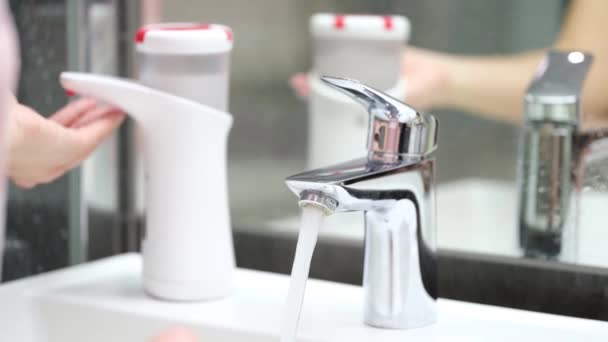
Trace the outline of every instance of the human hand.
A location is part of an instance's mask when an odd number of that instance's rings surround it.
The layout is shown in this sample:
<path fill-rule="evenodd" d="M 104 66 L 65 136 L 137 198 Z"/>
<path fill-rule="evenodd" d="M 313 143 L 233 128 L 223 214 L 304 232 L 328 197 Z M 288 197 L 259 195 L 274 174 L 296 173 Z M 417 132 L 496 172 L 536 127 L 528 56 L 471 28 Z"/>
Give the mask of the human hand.
<path fill-rule="evenodd" d="M 70 103 L 48 118 L 43 117 L 30 108 L 20 104 L 12 96 L 8 118 L 8 176 L 18 185 L 25 188 L 30 188 L 38 184 L 51 182 L 79 164 L 110 136 L 117 127 L 122 123 L 125 115 L 118 110 L 105 105 L 100 105 L 91 99 L 83 98 Z"/>
<path fill-rule="evenodd" d="M 177 327 L 179 328 L 174 328 L 166 331 L 157 336 L 150 341 L 152 342 L 197 342 L 196 338 L 191 331 L 185 328 Z"/>
<path fill-rule="evenodd" d="M 444 106 L 449 83 L 450 67 L 450 56 L 440 53 L 413 47 L 407 47 L 403 56 L 400 77 L 406 79 L 406 94 L 402 99 L 414 107 L 421 110 L 426 110 L 437 107 Z M 297 73 L 290 78 L 289 83 L 291 87 L 298 96 L 306 99 L 310 93 L 310 87 L 307 73 Z"/>

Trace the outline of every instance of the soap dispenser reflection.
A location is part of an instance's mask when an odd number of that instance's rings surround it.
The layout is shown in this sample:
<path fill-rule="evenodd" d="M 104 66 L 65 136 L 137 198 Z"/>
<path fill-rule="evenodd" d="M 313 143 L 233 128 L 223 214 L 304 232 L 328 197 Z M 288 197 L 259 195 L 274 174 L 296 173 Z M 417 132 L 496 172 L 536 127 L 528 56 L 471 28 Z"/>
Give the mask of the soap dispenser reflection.
<path fill-rule="evenodd" d="M 92 97 L 121 108 L 136 121 L 142 144 L 145 174 L 146 233 L 143 242 L 143 274 L 145 291 L 155 297 L 170 300 L 201 300 L 224 297 L 230 293 L 235 264 L 229 215 L 226 173 L 227 140 L 233 119 L 225 110 L 227 101 L 229 56 L 232 46 L 232 33 L 229 28 L 219 25 L 189 24 L 158 24 L 140 29 L 135 37 L 139 54 L 141 83 L 128 80 L 89 74 L 65 72 L 61 76 L 61 83 L 65 88 L 78 94 Z"/>
<path fill-rule="evenodd" d="M 334 88 L 321 81 L 319 76 L 328 75 L 359 80 L 396 98 L 403 98 L 406 90 L 405 83 L 400 77 L 400 72 L 403 50 L 410 34 L 410 23 L 406 17 L 394 15 L 364 15 L 319 13 L 310 18 L 310 31 L 312 39 L 312 69 L 309 73 L 310 91 L 308 106 L 309 113 L 308 168 L 316 168 L 356 158 L 366 153 L 365 147 L 368 128 L 368 114 L 365 109 L 337 93 Z"/>

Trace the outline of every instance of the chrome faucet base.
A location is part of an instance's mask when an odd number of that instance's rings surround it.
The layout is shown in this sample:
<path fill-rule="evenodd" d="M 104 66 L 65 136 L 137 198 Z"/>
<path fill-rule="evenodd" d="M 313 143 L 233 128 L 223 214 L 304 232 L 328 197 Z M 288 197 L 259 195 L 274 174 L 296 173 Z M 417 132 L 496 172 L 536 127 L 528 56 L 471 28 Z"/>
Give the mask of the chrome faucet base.
<path fill-rule="evenodd" d="M 435 232 L 434 159 L 414 159 L 394 165 L 379 165 L 362 158 L 327 168 L 315 170 L 292 176 L 287 179 L 287 185 L 299 197 L 314 201 L 326 197 L 333 198 L 336 202 L 335 212 L 360 211 L 365 212 L 365 239 L 363 288 L 364 288 L 365 324 L 381 328 L 402 329 L 419 327 L 434 323 L 436 319 L 436 306 L 435 301 L 437 297 Z M 311 192 L 318 194 L 311 198 Z"/>
<path fill-rule="evenodd" d="M 300 199 L 300 205 L 314 205 L 323 209 L 326 213 L 354 211 L 365 212 L 365 241 L 363 287 L 364 291 L 364 322 L 370 326 L 392 329 L 403 329 L 421 327 L 435 322 L 437 290 L 436 271 L 435 202 L 434 186 L 435 162 L 431 153 L 436 149 L 438 122 L 433 116 L 421 113 L 392 97 L 353 80 L 328 77 L 322 77 L 323 81 L 336 88 L 366 107 L 370 116 L 367 158 L 356 159 L 348 162 L 287 177 L 286 184 Z"/>
<path fill-rule="evenodd" d="M 422 327 L 436 322 L 436 253 L 427 241 L 429 232 L 422 232 L 422 228 L 420 215 L 429 215 L 419 211 L 418 206 L 429 204 L 417 203 L 416 197 L 397 200 L 386 208 L 365 211 L 365 248 L 363 286 L 365 297 L 364 322 L 369 325 L 382 328 L 403 329 Z"/>

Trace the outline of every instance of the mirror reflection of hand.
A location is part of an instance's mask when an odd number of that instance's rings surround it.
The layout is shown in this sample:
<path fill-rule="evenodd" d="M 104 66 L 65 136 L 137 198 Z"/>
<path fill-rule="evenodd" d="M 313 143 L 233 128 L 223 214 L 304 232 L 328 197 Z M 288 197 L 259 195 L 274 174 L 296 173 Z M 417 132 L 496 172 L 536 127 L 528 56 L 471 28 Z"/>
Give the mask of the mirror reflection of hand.
<path fill-rule="evenodd" d="M 166 331 L 157 336 L 150 341 L 152 342 L 196 342 L 198 341 L 191 331 L 185 328 L 177 327 L 179 328 L 174 328 Z"/>
<path fill-rule="evenodd" d="M 427 110 L 444 106 L 446 105 L 446 95 L 448 91 L 450 68 L 448 61 L 449 57 L 443 54 L 429 50 L 413 47 L 407 47 L 402 58 L 401 77 L 406 81 L 406 93 L 402 99 L 410 105 L 419 110 Z"/>
<path fill-rule="evenodd" d="M 448 57 L 440 53 L 413 47 L 407 47 L 402 58 L 402 65 L 400 73 L 400 77 L 406 79 L 406 94 L 400 99 L 417 109 L 426 110 L 444 105 L 444 98 L 445 91 L 448 85 L 449 75 Z M 307 73 L 297 73 L 290 78 L 289 83 L 291 87 L 298 96 L 302 98 L 307 98 L 310 93 L 310 87 Z"/>
<path fill-rule="evenodd" d="M 8 175 L 19 187 L 30 188 L 39 184 L 51 182 L 82 162 L 88 156 L 103 142 L 107 139 L 122 122 L 125 115 L 115 108 L 104 105 L 99 105 L 93 100 L 85 98 L 73 101 L 48 118 L 43 117 L 32 109 L 17 102 L 13 97 L 11 101 L 8 119 L 8 158 L 7 163 Z"/>

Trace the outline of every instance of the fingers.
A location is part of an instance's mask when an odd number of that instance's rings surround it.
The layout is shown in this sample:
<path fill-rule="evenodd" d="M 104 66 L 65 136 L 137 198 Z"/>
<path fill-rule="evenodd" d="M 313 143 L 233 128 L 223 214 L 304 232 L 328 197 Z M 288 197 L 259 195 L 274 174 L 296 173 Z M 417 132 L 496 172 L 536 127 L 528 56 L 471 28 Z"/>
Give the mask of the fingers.
<path fill-rule="evenodd" d="M 188 330 L 189 329 L 179 327 L 181 328 L 175 328 L 164 332 L 151 340 L 151 342 L 196 342 L 197 340 L 193 333 Z"/>
<path fill-rule="evenodd" d="M 118 111 L 117 108 L 106 105 L 101 105 L 92 110 L 85 113 L 72 122 L 68 127 L 75 128 L 81 128 L 88 125 L 93 122 L 111 113 Z"/>
<path fill-rule="evenodd" d="M 76 136 L 77 143 L 76 146 L 79 150 L 78 157 L 79 160 L 86 158 L 95 148 L 109 137 L 124 120 L 125 116 L 120 110 L 111 108 L 105 108 L 103 111 L 103 116 L 99 117 L 95 120 L 86 125 L 72 130 Z M 99 113 L 94 113 L 95 115 L 99 115 Z"/>
<path fill-rule="evenodd" d="M 8 175 L 21 187 L 29 188 L 41 183 L 47 183 L 59 177 L 82 161 L 120 125 L 125 115 L 116 109 L 106 106 L 97 106 L 94 100 L 84 99 L 73 102 L 66 106 L 55 114 L 49 119 L 43 117 L 30 108 L 20 105 L 12 109 L 9 124 L 11 128 L 9 139 L 10 156 L 7 162 Z M 80 128 L 70 128 L 72 123 L 78 123 Z"/>
<path fill-rule="evenodd" d="M 124 119 L 124 114 L 115 109 L 104 107 L 91 111 L 86 115 L 103 116 L 85 126 L 77 129 L 65 127 L 57 122 L 45 118 L 33 112 L 22 113 L 22 134 L 24 138 L 14 144 L 8 166 L 9 175 L 18 186 L 25 188 L 30 188 L 38 184 L 51 182 L 61 176 L 67 171 L 81 163 L 96 147 L 112 134 Z"/>
<path fill-rule="evenodd" d="M 309 78 L 307 74 L 303 73 L 297 73 L 290 78 L 289 83 L 291 87 L 294 91 L 298 97 L 305 99 L 309 96 L 310 90 Z"/>
<path fill-rule="evenodd" d="M 87 113 L 96 107 L 96 103 L 95 100 L 87 98 L 83 98 L 74 101 L 68 104 L 51 116 L 49 119 L 56 122 L 63 126 L 70 126 L 83 115 Z"/>
<path fill-rule="evenodd" d="M 79 129 L 60 128 L 71 137 L 68 139 L 63 139 L 64 148 L 64 152 L 67 156 L 67 163 L 57 164 L 55 169 L 51 172 L 47 173 L 44 179 L 41 180 L 37 183 L 48 183 L 58 178 L 68 171 L 82 163 L 90 154 L 114 132 L 124 119 L 124 114 L 120 111 L 116 109 L 104 109 L 105 115 L 92 123 Z"/>

